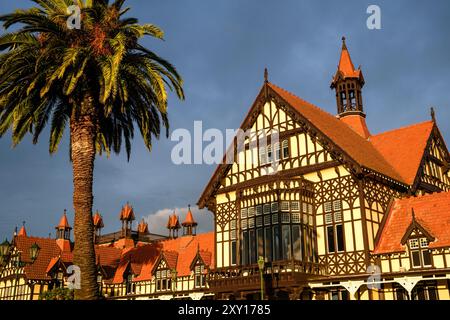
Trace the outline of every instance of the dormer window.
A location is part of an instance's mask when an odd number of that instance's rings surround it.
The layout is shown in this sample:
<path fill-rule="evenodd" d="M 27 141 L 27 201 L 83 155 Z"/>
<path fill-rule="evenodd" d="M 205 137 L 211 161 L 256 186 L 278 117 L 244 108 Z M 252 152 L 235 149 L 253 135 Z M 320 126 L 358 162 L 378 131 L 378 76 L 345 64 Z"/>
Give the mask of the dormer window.
<path fill-rule="evenodd" d="M 194 273 L 195 288 L 202 288 L 206 286 L 206 275 L 205 268 L 203 264 L 198 264 L 195 266 Z"/>
<path fill-rule="evenodd" d="M 171 271 L 168 269 L 161 269 L 163 270 L 158 270 L 156 273 L 156 291 L 169 291 L 173 288 L 171 288 L 172 282 L 172 278 Z"/>
<path fill-rule="evenodd" d="M 432 266 L 432 259 L 431 252 L 428 247 L 429 243 L 428 239 L 426 237 L 410 239 L 408 243 L 411 258 L 412 268 L 423 268 Z"/>
<path fill-rule="evenodd" d="M 126 281 L 125 279 L 126 285 L 126 294 L 133 294 L 135 290 L 135 284 L 133 283 L 134 275 L 131 273 L 129 273 L 126 277 Z"/>

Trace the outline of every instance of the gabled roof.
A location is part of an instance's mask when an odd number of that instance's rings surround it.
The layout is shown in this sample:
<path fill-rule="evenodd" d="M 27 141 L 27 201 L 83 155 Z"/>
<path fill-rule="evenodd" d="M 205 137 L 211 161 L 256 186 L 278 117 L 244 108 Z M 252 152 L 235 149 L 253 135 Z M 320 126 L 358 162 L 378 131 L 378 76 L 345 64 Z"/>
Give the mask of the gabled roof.
<path fill-rule="evenodd" d="M 366 168 L 374 171 L 391 178 L 399 182 L 403 182 L 402 178 L 394 169 L 374 147 L 371 143 L 363 138 L 348 126 L 333 115 L 279 87 L 269 82 L 269 87 L 273 89 L 276 93 L 300 114 L 304 118 L 330 139 L 337 146 L 360 165 Z"/>
<path fill-rule="evenodd" d="M 413 221 L 412 209 L 414 210 L 415 218 L 418 225 L 425 230 L 427 234 L 436 239 L 428 245 L 431 248 L 450 247 L 450 192 L 442 192 L 432 194 L 395 200 L 386 214 L 383 226 L 379 231 L 378 240 L 375 247 L 374 254 L 382 254 L 402 252 L 406 249 L 402 245 L 402 241 L 406 233 L 408 233 Z"/>
<path fill-rule="evenodd" d="M 134 279 L 136 281 L 147 281 L 152 279 L 154 270 L 162 254 L 170 265 L 170 268 L 176 268 L 178 276 L 188 276 L 192 272 L 190 267 L 192 262 L 197 256 L 199 248 L 205 263 L 209 267 L 214 265 L 214 232 L 209 233 L 198 234 L 195 236 L 184 236 L 179 238 L 161 241 L 133 249 L 129 253 L 131 256 L 131 261 L 139 261 L 142 265 L 139 276 Z M 122 276 L 116 274 L 115 283 L 119 283 L 123 282 Z M 121 260 L 130 259 L 127 257 L 123 256 Z"/>
<path fill-rule="evenodd" d="M 370 137 L 370 140 L 373 145 L 396 170 L 401 176 L 404 181 L 409 185 L 413 184 L 419 169 L 427 144 L 433 129 L 434 124 L 432 120 L 397 129 L 375 135 Z"/>

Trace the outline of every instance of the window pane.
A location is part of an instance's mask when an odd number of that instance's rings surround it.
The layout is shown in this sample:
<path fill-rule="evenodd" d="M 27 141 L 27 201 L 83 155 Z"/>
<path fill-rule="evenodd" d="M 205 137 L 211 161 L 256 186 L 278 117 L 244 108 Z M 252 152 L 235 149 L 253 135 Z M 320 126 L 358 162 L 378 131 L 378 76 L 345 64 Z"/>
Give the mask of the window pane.
<path fill-rule="evenodd" d="M 236 264 L 236 241 L 232 241 L 231 244 L 231 264 L 234 265 Z"/>
<path fill-rule="evenodd" d="M 264 256 L 264 240 L 263 229 L 261 228 L 257 230 L 257 237 L 258 255 L 258 259 L 260 256 Z"/>
<path fill-rule="evenodd" d="M 282 229 L 282 249 L 283 259 L 291 259 L 291 243 L 290 226 L 283 226 Z"/>
<path fill-rule="evenodd" d="M 410 249 L 418 249 L 419 247 L 418 239 L 411 239 L 410 241 L 409 239 Z"/>
<path fill-rule="evenodd" d="M 280 252 L 280 231 L 278 226 L 274 227 L 273 228 L 273 253 L 274 261 L 280 260 L 281 257 Z"/>
<path fill-rule="evenodd" d="M 327 238 L 328 248 L 328 252 L 333 253 L 331 252 L 335 252 L 334 237 L 334 230 L 333 226 L 328 226 L 327 229 Z"/>
<path fill-rule="evenodd" d="M 252 264 L 256 263 L 256 253 L 257 255 L 256 247 L 256 243 L 255 230 L 250 230 L 249 235 L 250 249 L 249 247 L 250 253 L 249 251 L 250 260 L 250 264 Z"/>
<path fill-rule="evenodd" d="M 242 252 L 242 257 L 241 255 L 242 263 L 243 265 L 247 265 L 249 262 L 248 256 L 249 248 L 249 243 L 248 232 L 243 232 L 243 242 L 242 247 L 243 245 Z"/>
<path fill-rule="evenodd" d="M 337 245 L 337 250 L 340 251 L 344 251 L 344 241 L 343 226 L 341 225 L 337 225 L 336 227 Z"/>
<path fill-rule="evenodd" d="M 438 297 L 437 288 L 433 286 L 429 286 L 431 287 L 428 287 L 428 296 L 429 300 L 438 300 Z"/>
<path fill-rule="evenodd" d="M 294 259 L 299 261 L 302 260 L 301 243 L 301 235 L 300 226 L 292 226 L 292 235 L 293 243 Z"/>
<path fill-rule="evenodd" d="M 431 254 L 429 250 L 424 250 L 422 251 L 424 266 L 431 266 L 432 264 L 431 258 Z"/>
<path fill-rule="evenodd" d="M 413 267 L 421 267 L 421 265 L 419 251 L 412 251 L 411 253 L 412 255 Z"/>
<path fill-rule="evenodd" d="M 265 257 L 269 262 L 272 261 L 272 235 L 271 228 L 269 227 L 267 228 L 265 228 Z"/>

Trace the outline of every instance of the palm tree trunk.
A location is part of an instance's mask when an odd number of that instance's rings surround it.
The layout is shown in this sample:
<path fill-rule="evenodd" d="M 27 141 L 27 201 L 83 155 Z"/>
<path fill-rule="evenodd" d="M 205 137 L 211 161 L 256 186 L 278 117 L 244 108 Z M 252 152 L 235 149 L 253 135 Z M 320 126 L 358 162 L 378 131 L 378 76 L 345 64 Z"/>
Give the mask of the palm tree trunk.
<path fill-rule="evenodd" d="M 95 155 L 95 136 L 96 132 L 95 117 L 95 111 L 92 98 L 87 94 L 82 103 L 78 113 L 73 113 L 70 120 L 71 144 L 71 154 L 73 173 L 73 204 L 75 213 L 74 232 L 75 241 L 74 256 L 74 264 L 80 268 L 81 274 L 81 288 L 75 291 L 75 299 L 80 300 L 90 300 L 98 298 L 98 291 L 96 263 L 93 235 L 92 207 L 93 203 L 93 175 Z"/>

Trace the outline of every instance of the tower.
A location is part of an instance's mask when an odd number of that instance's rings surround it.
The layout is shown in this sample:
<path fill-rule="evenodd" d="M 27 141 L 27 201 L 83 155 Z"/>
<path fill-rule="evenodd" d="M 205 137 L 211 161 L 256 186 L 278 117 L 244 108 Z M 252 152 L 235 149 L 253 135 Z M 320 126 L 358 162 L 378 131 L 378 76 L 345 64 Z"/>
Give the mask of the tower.
<path fill-rule="evenodd" d="M 56 242 L 62 251 L 69 251 L 71 250 L 70 237 L 71 229 L 72 229 L 69 224 L 67 217 L 67 212 L 65 208 L 64 213 L 59 222 L 58 226 L 55 227 L 56 231 Z"/>
<path fill-rule="evenodd" d="M 366 116 L 364 112 L 362 97 L 362 89 L 365 83 L 361 68 L 355 69 L 348 50 L 345 37 L 342 37 L 342 46 L 340 59 L 337 71 L 333 77 L 331 85 L 331 89 L 335 89 L 337 108 L 337 117 L 348 125 L 357 133 L 366 139 L 370 136 L 365 120 Z"/>
<path fill-rule="evenodd" d="M 147 234 L 149 233 L 148 224 L 144 219 L 142 219 L 138 226 L 138 233 L 141 234 Z"/>
<path fill-rule="evenodd" d="M 172 215 L 169 217 L 167 225 L 167 229 L 169 230 L 169 238 L 177 238 L 178 236 L 179 229 L 181 228 L 178 217 L 174 211 Z"/>
<path fill-rule="evenodd" d="M 122 237 L 126 238 L 131 236 L 131 233 L 132 223 L 135 219 L 134 212 L 132 206 L 131 207 L 127 201 L 127 204 L 123 207 L 122 208 L 120 215 L 120 219 L 122 223 Z"/>
<path fill-rule="evenodd" d="M 101 235 L 101 230 L 104 226 L 103 220 L 102 217 L 97 210 L 93 217 L 94 233 L 94 242 L 98 241 L 97 240 Z"/>
<path fill-rule="evenodd" d="M 196 228 L 198 224 L 197 223 L 194 219 L 189 204 L 188 208 L 188 212 L 186 216 L 185 220 L 182 224 L 183 228 L 183 234 L 185 235 L 189 235 L 191 236 L 196 234 Z"/>

